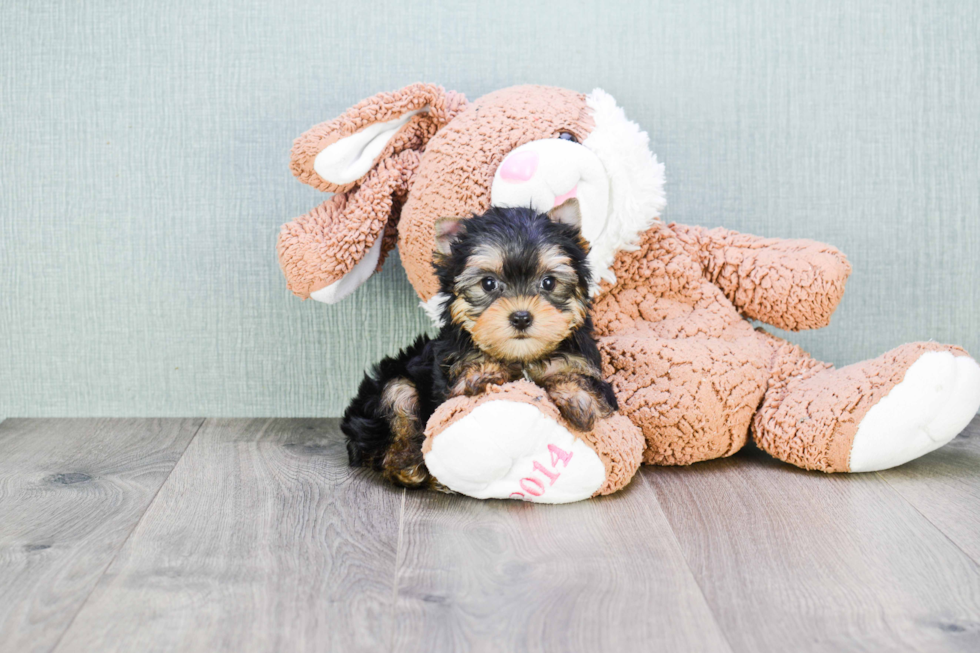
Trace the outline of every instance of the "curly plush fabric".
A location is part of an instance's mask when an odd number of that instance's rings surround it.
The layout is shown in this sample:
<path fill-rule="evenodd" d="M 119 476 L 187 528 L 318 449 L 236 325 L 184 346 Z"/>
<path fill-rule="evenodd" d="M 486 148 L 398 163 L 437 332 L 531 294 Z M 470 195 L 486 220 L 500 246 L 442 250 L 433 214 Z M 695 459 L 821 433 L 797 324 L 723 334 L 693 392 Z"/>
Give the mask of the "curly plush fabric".
<path fill-rule="evenodd" d="M 763 403 L 754 417 L 753 430 L 756 442 L 771 455 L 799 467 L 827 472 L 845 472 L 850 470 L 849 459 L 855 435 L 861 421 L 874 406 L 905 377 L 906 372 L 925 352 L 951 352 L 955 357 L 968 356 L 964 349 L 930 342 L 902 345 L 877 358 L 838 369 L 812 359 L 798 347 L 770 336 L 770 342 L 774 349 L 772 380 Z"/>
<path fill-rule="evenodd" d="M 614 270 L 619 281 L 599 299 L 595 313 L 606 377 L 614 384 L 623 412 L 642 429 L 647 439 L 644 463 L 681 465 L 731 455 L 745 445 L 751 427 L 759 446 L 776 457 L 800 467 L 828 472 L 849 471 L 849 457 L 859 422 L 872 407 L 903 379 L 906 371 L 924 352 L 947 351 L 958 357 L 967 355 L 961 348 L 931 343 L 911 343 L 875 359 L 839 369 L 811 358 L 798 347 L 750 326 L 740 314 L 770 321 L 784 328 L 813 328 L 825 325 L 840 299 L 851 266 L 833 247 L 809 241 L 773 241 L 721 230 L 657 224 L 645 234 L 637 251 L 620 253 Z M 785 304 L 787 295 L 794 298 L 791 308 Z M 755 272 L 760 264 L 765 274 Z"/>
<path fill-rule="evenodd" d="M 851 471 L 856 451 L 861 450 L 859 470 L 882 469 L 926 453 L 956 436 L 980 407 L 980 368 L 961 348 L 933 343 L 905 344 L 875 359 L 838 369 L 810 357 L 804 350 L 750 325 L 748 317 L 790 331 L 826 327 L 843 294 L 851 268 L 844 255 L 829 245 L 806 240 L 784 240 L 661 222 L 663 170 L 648 148 L 649 139 L 602 90 L 586 95 L 551 87 L 523 86 L 497 91 L 464 106 L 461 97 L 429 85 L 417 85 L 395 94 L 379 94 L 301 137 L 294 150 L 294 170 L 301 179 L 321 189 L 329 189 L 311 168 L 317 153 L 334 139 L 427 105 L 430 111 L 412 117 L 388 144 L 371 172 L 340 196 L 283 228 L 278 251 L 291 290 L 302 296 L 339 278 L 361 258 L 383 230 L 387 249 L 397 236 L 402 262 L 419 298 L 428 302 L 438 290 L 431 269 L 436 219 L 482 212 L 492 204 L 495 171 L 513 150 L 556 152 L 554 140 L 567 131 L 582 148 L 566 161 L 552 156 L 544 173 L 506 183 L 528 183 L 527 197 L 539 202 L 568 197 L 598 168 L 608 179 L 606 209 L 587 216 L 604 228 L 598 238 L 616 254 L 594 296 L 593 318 L 605 375 L 616 391 L 621 412 L 581 438 L 601 457 L 608 477 L 601 494 L 623 486 L 639 461 L 662 465 L 684 465 L 731 455 L 744 446 L 751 432 L 762 449 L 794 466 L 827 472 Z M 560 422 L 557 410 L 540 389 L 512 383 L 480 397 L 452 399 L 429 422 L 428 441 L 493 398 L 536 405 L 542 414 Z M 519 186 L 506 187 L 507 202 L 521 197 Z"/>
<path fill-rule="evenodd" d="M 441 217 L 462 217 L 484 212 L 490 206 L 490 190 L 494 174 L 506 153 L 532 140 L 557 137 L 560 132 L 568 131 L 582 141 L 595 124 L 586 109 L 584 95 L 563 89 L 534 86 L 518 86 L 491 93 L 473 102 L 448 125 L 434 136 L 426 147 L 425 166 L 420 169 L 402 213 L 399 246 L 402 262 L 411 283 L 425 302 L 439 290 L 431 265 L 435 221 Z"/>
<path fill-rule="evenodd" d="M 337 118 L 315 126 L 296 139 L 292 148 L 290 168 L 300 181 L 325 192 L 342 192 L 357 186 L 360 180 L 345 184 L 334 184 L 318 176 L 312 168 L 316 155 L 332 144 L 370 125 L 391 120 L 411 111 L 427 108 L 426 112 L 415 115 L 395 136 L 376 158 L 376 162 L 383 161 L 407 149 L 421 151 L 432 136 L 466 107 L 467 101 L 463 95 L 432 84 L 417 83 L 393 92 L 379 93 L 360 102 Z"/>
<path fill-rule="evenodd" d="M 709 230 L 702 227 L 671 224 L 671 228 L 684 245 L 689 254 L 699 263 L 707 278 L 724 292 L 727 298 L 746 316 L 786 330 L 799 330 L 820 328 L 828 325 L 833 312 L 843 296 L 845 283 L 852 269 L 844 256 L 832 247 L 815 241 L 762 238 L 718 228 Z"/>
<path fill-rule="evenodd" d="M 419 163 L 418 154 L 412 150 L 405 150 L 391 158 L 381 161 L 354 191 L 337 194 L 309 213 L 282 226 L 277 246 L 279 261 L 291 292 L 305 299 L 313 292 L 338 280 L 351 270 L 389 225 L 392 233 L 386 238 L 378 264 L 379 271 L 388 253 L 394 246 L 394 231 L 397 220 L 398 206 L 403 202 L 411 179 Z"/>
<path fill-rule="evenodd" d="M 657 464 L 686 464 L 733 454 L 745 444 L 751 419 L 766 387 L 770 354 L 760 337 L 727 300 L 721 290 L 706 279 L 700 265 L 688 255 L 680 240 L 665 225 L 658 223 L 642 236 L 637 251 L 620 253 L 613 269 L 619 281 L 600 296 L 594 311 L 606 378 L 614 385 L 622 412 L 643 430 L 648 442 L 643 462 Z"/>

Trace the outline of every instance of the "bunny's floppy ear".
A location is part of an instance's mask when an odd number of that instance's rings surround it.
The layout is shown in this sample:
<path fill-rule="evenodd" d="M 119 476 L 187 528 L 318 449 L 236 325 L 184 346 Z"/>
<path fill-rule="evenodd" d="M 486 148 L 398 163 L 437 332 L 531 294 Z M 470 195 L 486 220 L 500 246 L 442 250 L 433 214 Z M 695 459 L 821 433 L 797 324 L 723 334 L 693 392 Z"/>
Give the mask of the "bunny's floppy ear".
<path fill-rule="evenodd" d="M 337 118 L 310 129 L 296 140 L 292 149 L 291 170 L 300 180 L 323 191 L 338 193 L 309 213 L 282 226 L 277 247 L 279 260 L 290 290 L 297 296 L 332 303 L 349 294 L 383 264 L 385 256 L 395 245 L 397 220 L 425 145 L 432 136 L 466 106 L 466 97 L 430 84 L 415 84 L 394 92 L 378 94 L 359 103 Z"/>
<path fill-rule="evenodd" d="M 393 92 L 380 93 L 362 101 L 337 118 L 315 126 L 295 140 L 291 155 L 291 171 L 303 182 L 325 192 L 345 191 L 352 188 L 381 161 L 407 149 L 420 150 L 436 131 L 450 121 L 467 104 L 464 96 L 431 84 L 418 83 Z"/>

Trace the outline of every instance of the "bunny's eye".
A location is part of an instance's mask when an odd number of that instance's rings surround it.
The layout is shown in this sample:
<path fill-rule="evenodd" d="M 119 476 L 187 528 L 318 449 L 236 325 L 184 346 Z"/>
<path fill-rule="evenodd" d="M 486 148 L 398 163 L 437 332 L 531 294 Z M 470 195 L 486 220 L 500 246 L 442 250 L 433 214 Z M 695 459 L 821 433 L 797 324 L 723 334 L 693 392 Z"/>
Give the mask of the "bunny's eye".
<path fill-rule="evenodd" d="M 578 140 L 571 132 L 563 131 L 559 133 L 558 139 L 563 140 L 570 141 L 578 144 Z"/>

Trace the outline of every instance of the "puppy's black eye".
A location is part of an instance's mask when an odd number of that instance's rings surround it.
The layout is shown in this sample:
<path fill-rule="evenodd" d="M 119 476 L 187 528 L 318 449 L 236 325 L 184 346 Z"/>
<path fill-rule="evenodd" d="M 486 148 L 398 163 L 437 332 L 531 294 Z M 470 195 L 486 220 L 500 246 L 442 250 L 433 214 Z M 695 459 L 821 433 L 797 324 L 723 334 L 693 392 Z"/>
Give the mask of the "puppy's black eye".
<path fill-rule="evenodd" d="M 497 287 L 497 281 L 491 277 L 486 277 L 481 280 L 481 286 L 484 291 L 488 293 L 493 292 Z"/>
<path fill-rule="evenodd" d="M 554 277 L 549 276 L 542 279 L 541 284 L 541 288 L 546 292 L 551 292 L 555 289 L 556 281 Z"/>
<path fill-rule="evenodd" d="M 565 140 L 573 142 L 578 143 L 578 140 L 572 133 L 565 131 L 560 132 L 558 138 L 561 140 Z"/>

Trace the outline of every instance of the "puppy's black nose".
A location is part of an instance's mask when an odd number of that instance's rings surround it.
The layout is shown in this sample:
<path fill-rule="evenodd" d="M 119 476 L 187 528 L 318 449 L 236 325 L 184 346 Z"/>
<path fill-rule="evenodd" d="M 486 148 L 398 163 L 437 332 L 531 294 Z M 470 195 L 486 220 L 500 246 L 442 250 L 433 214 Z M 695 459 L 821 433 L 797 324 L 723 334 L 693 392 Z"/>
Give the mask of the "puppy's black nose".
<path fill-rule="evenodd" d="M 533 319 L 530 312 L 521 310 L 523 311 L 515 311 L 510 315 L 509 320 L 512 326 L 519 330 L 526 330 L 532 323 Z"/>

